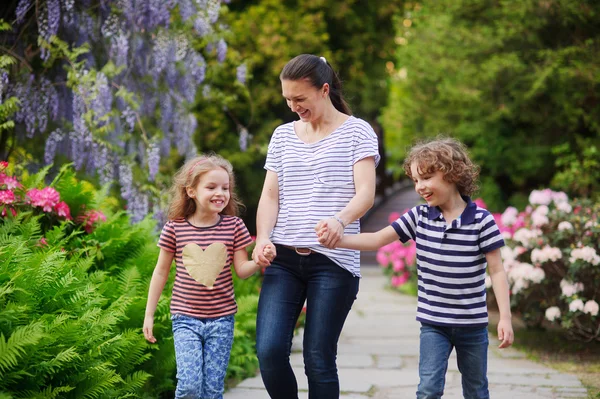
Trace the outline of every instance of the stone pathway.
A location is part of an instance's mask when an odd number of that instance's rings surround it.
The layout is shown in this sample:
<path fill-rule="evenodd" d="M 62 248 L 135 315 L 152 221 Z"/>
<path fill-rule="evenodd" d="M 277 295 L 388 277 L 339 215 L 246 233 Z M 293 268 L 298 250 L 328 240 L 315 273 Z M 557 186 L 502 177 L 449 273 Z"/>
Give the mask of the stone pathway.
<path fill-rule="evenodd" d="M 415 322 L 416 298 L 399 294 L 386 289 L 386 279 L 378 267 L 364 267 L 359 294 L 346 323 L 339 343 L 338 364 L 342 399 L 407 399 L 414 398 L 418 380 L 419 323 Z M 491 397 L 495 399 L 544 399 L 587 398 L 586 390 L 575 376 L 562 373 L 525 359 L 524 354 L 512 348 L 500 350 L 496 346 L 500 343 L 490 335 L 488 375 Z M 236 387 L 225 394 L 224 399 L 269 399 L 261 379 L 257 376 L 243 381 Z M 304 374 L 301 350 L 301 335 L 294 338 L 293 353 L 291 359 L 301 392 L 299 398 L 308 398 L 306 378 Z M 459 374 L 454 351 L 449 363 L 444 399 L 455 399 L 462 398 Z"/>

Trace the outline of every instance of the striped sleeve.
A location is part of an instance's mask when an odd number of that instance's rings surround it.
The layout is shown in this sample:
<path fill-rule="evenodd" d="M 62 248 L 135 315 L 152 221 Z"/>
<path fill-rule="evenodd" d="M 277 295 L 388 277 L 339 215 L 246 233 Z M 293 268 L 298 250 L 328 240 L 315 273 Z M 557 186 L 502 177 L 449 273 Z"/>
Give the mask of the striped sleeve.
<path fill-rule="evenodd" d="M 363 159 L 369 157 L 374 157 L 376 167 L 380 160 L 380 155 L 378 149 L 378 139 L 372 127 L 365 121 L 361 121 L 361 123 L 357 126 L 355 130 L 353 150 L 352 163 L 354 164 Z"/>
<path fill-rule="evenodd" d="M 420 206 L 416 206 L 411 209 L 391 224 L 393 228 L 394 228 L 400 239 L 404 244 L 411 239 L 415 240 L 416 236 L 417 222 L 419 215 Z"/>
<path fill-rule="evenodd" d="M 233 251 L 235 252 L 244 248 L 251 244 L 253 242 L 249 232 L 242 219 L 237 217 L 234 236 Z"/>
<path fill-rule="evenodd" d="M 268 170 L 279 174 L 281 170 L 281 156 L 280 151 L 281 151 L 279 143 L 280 139 L 279 128 L 276 128 L 274 132 L 269 143 L 268 147 L 266 160 L 264 168 Z"/>
<path fill-rule="evenodd" d="M 169 252 L 176 253 L 176 238 L 174 225 L 172 221 L 168 221 L 164 226 L 160 235 L 159 240 L 157 246 L 160 248 L 165 250 Z"/>
<path fill-rule="evenodd" d="M 484 253 L 486 253 L 504 246 L 505 244 L 504 240 L 494 219 L 492 214 L 488 212 L 485 212 L 484 216 L 481 220 L 481 225 L 479 239 L 478 241 L 480 250 Z"/>

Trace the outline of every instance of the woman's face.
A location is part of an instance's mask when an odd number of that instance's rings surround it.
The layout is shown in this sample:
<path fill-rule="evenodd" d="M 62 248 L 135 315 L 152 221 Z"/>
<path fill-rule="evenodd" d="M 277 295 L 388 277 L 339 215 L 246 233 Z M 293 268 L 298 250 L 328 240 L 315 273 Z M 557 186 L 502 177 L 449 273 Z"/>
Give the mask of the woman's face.
<path fill-rule="evenodd" d="M 291 110 L 297 114 L 303 122 L 308 122 L 313 121 L 319 118 L 323 112 L 327 103 L 326 101 L 329 89 L 329 85 L 326 83 L 319 89 L 315 88 L 307 79 L 297 80 L 289 80 L 285 79 L 281 81 L 282 85 L 282 94 Z"/>

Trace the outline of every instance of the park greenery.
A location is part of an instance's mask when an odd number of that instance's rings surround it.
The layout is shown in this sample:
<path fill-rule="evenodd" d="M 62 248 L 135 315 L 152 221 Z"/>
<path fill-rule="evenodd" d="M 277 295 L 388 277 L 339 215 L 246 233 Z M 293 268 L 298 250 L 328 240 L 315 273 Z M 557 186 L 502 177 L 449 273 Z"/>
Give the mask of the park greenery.
<path fill-rule="evenodd" d="M 401 167 L 406 148 L 416 140 L 442 134 L 462 139 L 481 168 L 481 196 L 502 223 L 501 213 L 514 216 L 533 238 L 525 244 L 512 224 L 502 225 L 512 252 L 503 254 L 512 269 L 513 308 L 532 327 L 552 325 L 581 340 L 598 341 L 598 287 L 597 269 L 600 186 L 600 3 L 590 0 L 507 1 L 473 0 L 406 1 L 256 0 L 8 0 L 0 6 L 0 333 L 0 397 L 167 397 L 174 387 L 175 366 L 168 308 L 169 285 L 157 308 L 157 345 L 146 344 L 141 333 L 147 287 L 157 257 L 156 239 L 165 215 L 172 175 L 185 160 L 199 152 L 216 152 L 233 162 L 239 194 L 246 206 L 243 217 L 251 232 L 262 185 L 267 144 L 276 125 L 296 119 L 281 96 L 279 73 L 288 60 L 302 52 L 323 56 L 338 70 L 354 114 L 370 122 L 379 136 L 382 161 L 377 170 L 378 194 L 383 195 L 393 182 L 404 178 Z M 228 380 L 233 382 L 256 372 L 254 330 L 260 275 L 235 282 L 238 311 Z M 397 243 L 382 250 L 377 258 L 389 273 L 391 285 L 414 291 L 417 283 L 414 265 L 416 247 Z"/>

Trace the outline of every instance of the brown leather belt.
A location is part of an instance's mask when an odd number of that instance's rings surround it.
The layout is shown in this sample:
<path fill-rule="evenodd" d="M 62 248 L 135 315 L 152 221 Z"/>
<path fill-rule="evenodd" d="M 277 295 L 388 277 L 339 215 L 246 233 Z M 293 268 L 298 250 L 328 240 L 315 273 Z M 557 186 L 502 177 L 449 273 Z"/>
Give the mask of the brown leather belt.
<path fill-rule="evenodd" d="M 298 255 L 305 256 L 309 256 L 313 252 L 310 248 L 304 247 L 297 247 L 279 244 L 277 245 L 281 245 L 279 246 L 295 251 Z"/>

